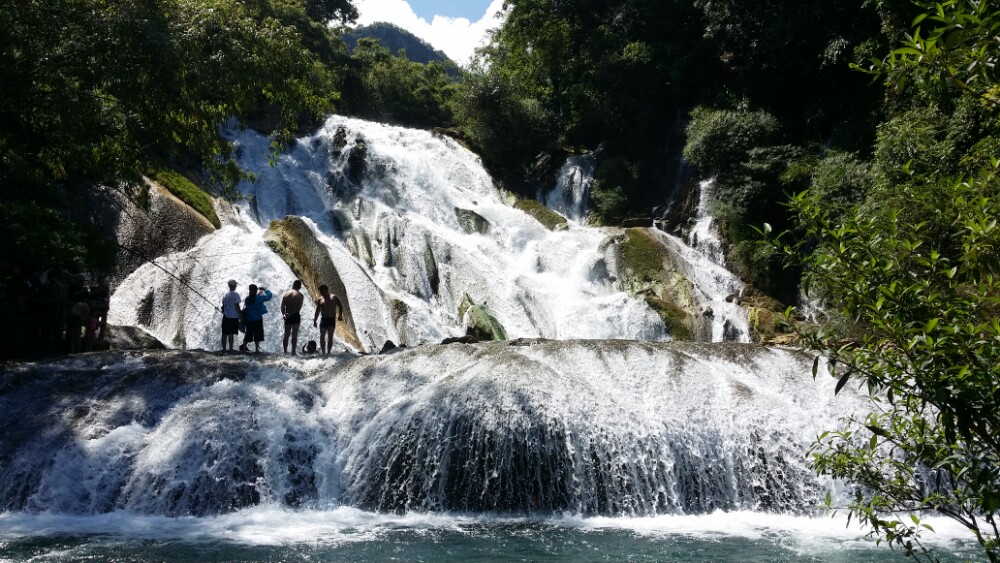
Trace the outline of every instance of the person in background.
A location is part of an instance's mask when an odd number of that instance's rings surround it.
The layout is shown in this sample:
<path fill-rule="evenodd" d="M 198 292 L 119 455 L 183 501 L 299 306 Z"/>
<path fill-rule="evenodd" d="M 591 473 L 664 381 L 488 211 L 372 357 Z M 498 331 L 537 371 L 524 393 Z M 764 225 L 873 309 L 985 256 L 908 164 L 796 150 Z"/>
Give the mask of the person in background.
<path fill-rule="evenodd" d="M 320 331 L 320 347 L 322 355 L 327 355 L 332 351 L 333 335 L 335 331 L 337 320 L 343 320 L 343 307 L 338 297 L 329 293 L 328 285 L 323 284 L 319 288 L 321 296 L 316 303 L 316 308 L 314 316 L 314 326 L 316 326 L 317 320 L 322 315 L 321 321 L 319 325 Z"/>
<path fill-rule="evenodd" d="M 106 335 L 107 317 L 109 310 L 111 293 L 109 280 L 107 276 L 102 276 L 99 280 L 98 285 L 91 290 L 91 304 L 92 313 L 98 318 L 99 329 L 96 335 L 96 340 L 100 341 L 104 339 Z"/>
<path fill-rule="evenodd" d="M 86 287 L 81 284 L 77 284 L 77 290 L 74 294 L 67 319 L 66 330 L 66 337 L 68 341 L 70 354 L 82 352 L 82 332 L 85 326 L 86 321 L 90 316 L 90 308 L 88 304 L 88 292 Z"/>
<path fill-rule="evenodd" d="M 284 322 L 284 328 L 283 345 L 284 353 L 288 354 L 289 348 L 289 340 L 291 336 L 291 350 L 293 355 L 297 355 L 297 340 L 301 317 L 300 311 L 304 301 L 304 297 L 300 290 L 302 285 L 300 280 L 295 280 L 291 288 L 283 295 L 280 306 Z"/>
<path fill-rule="evenodd" d="M 234 279 L 228 281 L 229 292 L 225 294 L 222 300 L 222 306 L 221 310 L 223 314 L 221 330 L 222 330 L 222 351 L 234 351 L 234 344 L 235 336 L 239 330 L 239 323 L 241 311 L 240 303 L 242 299 L 236 291 L 237 283 Z"/>
<path fill-rule="evenodd" d="M 255 353 L 259 353 L 259 342 L 264 341 L 263 315 L 268 312 L 264 304 L 272 298 L 272 294 L 268 289 L 251 284 L 249 287 L 249 292 L 244 302 L 244 308 L 243 310 L 246 328 L 242 350 L 249 351 L 247 344 L 252 341 L 255 345 Z M 258 296 L 258 290 L 262 293 Z"/>

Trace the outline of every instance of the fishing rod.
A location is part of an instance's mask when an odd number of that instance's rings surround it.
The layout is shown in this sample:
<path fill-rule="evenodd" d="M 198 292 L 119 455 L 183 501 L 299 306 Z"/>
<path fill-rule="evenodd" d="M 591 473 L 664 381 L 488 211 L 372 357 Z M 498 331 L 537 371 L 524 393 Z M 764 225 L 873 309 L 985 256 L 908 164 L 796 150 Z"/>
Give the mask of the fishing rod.
<path fill-rule="evenodd" d="M 119 247 L 120 249 L 137 256 L 155 267 L 159 269 L 178 282 L 189 289 L 193 293 L 210 304 L 214 310 L 221 313 L 221 308 L 215 305 L 215 302 L 206 297 L 183 279 L 157 263 L 156 259 L 150 260 L 146 255 L 115 241 L 115 245 Z"/>

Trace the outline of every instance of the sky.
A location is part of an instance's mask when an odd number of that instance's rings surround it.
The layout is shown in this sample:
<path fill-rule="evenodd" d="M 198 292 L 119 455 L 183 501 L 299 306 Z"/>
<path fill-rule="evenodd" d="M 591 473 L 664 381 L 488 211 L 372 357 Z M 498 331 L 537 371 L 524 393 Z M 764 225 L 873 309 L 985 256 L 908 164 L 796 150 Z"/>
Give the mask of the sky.
<path fill-rule="evenodd" d="M 358 25 L 366 25 L 381 21 L 391 23 L 409 31 L 443 52 L 460 65 L 466 65 L 473 54 L 475 48 L 482 44 L 489 30 L 498 26 L 500 22 L 499 15 L 504 0 L 354 0 L 359 12 Z"/>

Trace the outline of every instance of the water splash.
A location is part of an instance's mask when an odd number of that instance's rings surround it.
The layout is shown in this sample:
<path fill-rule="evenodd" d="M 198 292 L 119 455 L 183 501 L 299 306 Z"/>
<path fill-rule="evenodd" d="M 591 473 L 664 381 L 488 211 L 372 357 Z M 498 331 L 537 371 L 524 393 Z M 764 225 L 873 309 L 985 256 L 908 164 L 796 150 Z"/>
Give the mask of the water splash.
<path fill-rule="evenodd" d="M 745 345 L 660 344 L 619 341 L 524 341 L 470 346 L 427 346 L 390 355 L 328 361 L 277 359 L 248 363 L 243 358 L 171 351 L 133 358 L 109 354 L 19 368 L 5 377 L 0 403 L 0 510 L 96 514 L 116 511 L 173 516 L 223 514 L 255 505 L 321 509 L 343 505 L 382 511 L 437 511 L 583 514 L 613 516 L 705 513 L 720 509 L 795 512 L 812 508 L 833 485 L 813 477 L 803 454 L 806 443 L 843 413 L 860 409 L 864 399 L 842 394 L 834 400 L 833 380 L 815 382 L 808 376 L 811 360 L 800 354 Z"/>
<path fill-rule="evenodd" d="M 575 221 L 581 221 L 586 217 L 596 160 L 592 152 L 569 157 L 558 172 L 556 187 L 543 196 L 538 197 L 548 207 Z"/>

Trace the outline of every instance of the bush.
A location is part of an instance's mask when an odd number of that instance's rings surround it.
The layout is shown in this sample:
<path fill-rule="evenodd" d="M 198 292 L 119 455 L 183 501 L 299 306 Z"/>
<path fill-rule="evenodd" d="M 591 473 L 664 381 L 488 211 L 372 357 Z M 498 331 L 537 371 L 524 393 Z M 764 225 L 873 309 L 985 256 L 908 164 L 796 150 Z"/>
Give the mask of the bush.
<path fill-rule="evenodd" d="M 686 129 L 686 142 L 683 152 L 684 158 L 703 173 L 724 175 L 737 171 L 748 158 L 748 152 L 751 148 L 772 145 L 777 142 L 780 126 L 775 117 L 765 111 L 721 110 L 699 107 L 690 112 L 690 121 Z"/>

